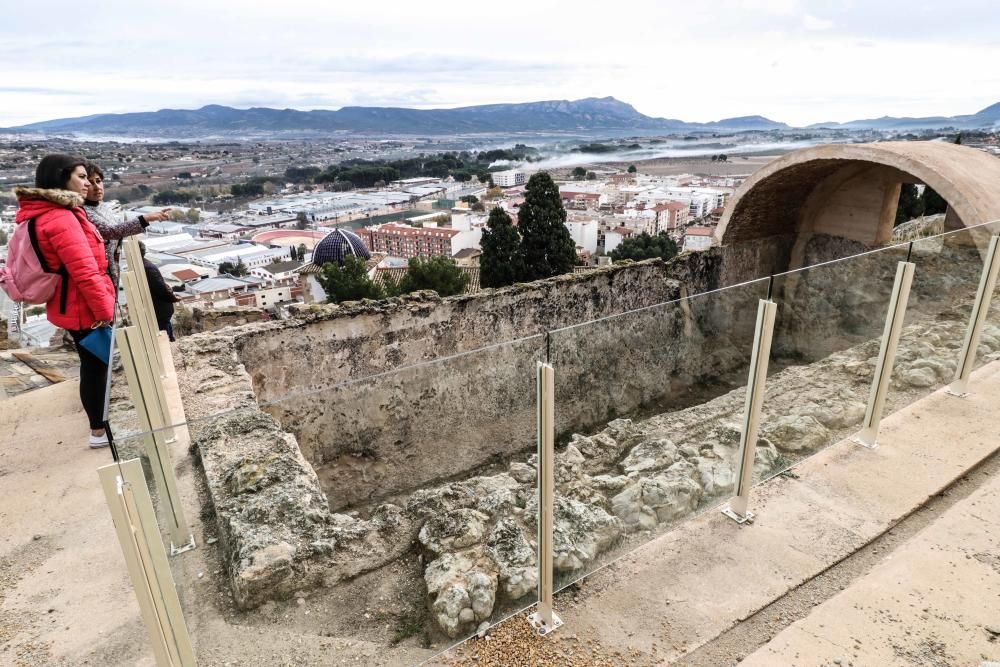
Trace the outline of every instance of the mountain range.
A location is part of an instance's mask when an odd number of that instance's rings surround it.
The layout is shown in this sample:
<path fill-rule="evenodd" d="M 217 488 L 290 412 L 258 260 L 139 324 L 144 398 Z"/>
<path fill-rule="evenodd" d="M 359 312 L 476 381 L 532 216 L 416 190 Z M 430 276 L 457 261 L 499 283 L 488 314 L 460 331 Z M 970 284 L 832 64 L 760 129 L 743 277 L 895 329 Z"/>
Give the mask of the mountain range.
<path fill-rule="evenodd" d="M 212 104 L 195 110 L 163 109 L 158 111 L 117 114 L 102 114 L 37 122 L 9 130 L 55 134 L 99 134 L 115 136 L 186 136 L 284 134 L 375 133 L 391 135 L 426 135 L 488 133 L 601 131 L 634 130 L 672 132 L 708 132 L 762 130 L 793 130 L 792 126 L 760 116 L 745 116 L 701 123 L 646 116 L 632 106 L 613 97 L 576 99 L 511 104 L 496 104 L 444 109 L 423 109 L 349 106 L 339 109 L 306 111 L 260 107 L 241 109 Z M 1000 125 L 1000 102 L 974 114 L 950 117 L 906 118 L 890 117 L 835 123 L 816 123 L 808 128 L 903 130 L 951 128 L 967 129 Z"/>

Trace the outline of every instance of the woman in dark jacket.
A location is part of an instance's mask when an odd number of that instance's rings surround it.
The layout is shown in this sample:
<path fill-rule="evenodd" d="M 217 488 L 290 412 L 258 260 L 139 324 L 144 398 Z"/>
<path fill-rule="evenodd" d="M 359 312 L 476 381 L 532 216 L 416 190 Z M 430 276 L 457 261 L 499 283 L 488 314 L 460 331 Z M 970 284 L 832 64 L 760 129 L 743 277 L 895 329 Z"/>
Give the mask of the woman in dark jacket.
<path fill-rule="evenodd" d="M 64 268 L 65 272 L 54 295 L 46 305 L 47 319 L 58 327 L 66 329 L 77 343 L 93 328 L 111 325 L 114 316 L 115 290 L 108 275 L 108 266 L 102 237 L 83 211 L 84 197 L 89 187 L 84 159 L 66 155 L 55 154 L 43 157 L 37 168 L 34 188 L 16 188 L 19 207 L 14 222 L 21 225 L 34 218 L 38 244 L 46 264 L 51 269 Z M 77 348 L 81 360 L 80 383 L 80 397 L 91 426 L 90 447 L 95 448 L 109 445 L 103 421 L 107 365 L 78 344 Z"/>
<path fill-rule="evenodd" d="M 146 216 L 141 215 L 133 219 L 125 219 L 118 215 L 104 201 L 104 174 L 99 166 L 91 162 L 86 165 L 89 185 L 84 204 L 84 209 L 88 218 L 97 228 L 104 240 L 109 270 L 113 283 L 117 286 L 119 282 L 119 259 L 121 239 L 142 233 L 149 223 L 168 220 L 170 208 L 166 208 Z"/>
<path fill-rule="evenodd" d="M 171 320 L 174 313 L 174 304 L 180 300 L 166 283 L 158 268 L 146 257 L 146 245 L 140 241 L 139 245 L 156 318 L 158 329 L 167 333 L 169 341 L 175 341 Z"/>

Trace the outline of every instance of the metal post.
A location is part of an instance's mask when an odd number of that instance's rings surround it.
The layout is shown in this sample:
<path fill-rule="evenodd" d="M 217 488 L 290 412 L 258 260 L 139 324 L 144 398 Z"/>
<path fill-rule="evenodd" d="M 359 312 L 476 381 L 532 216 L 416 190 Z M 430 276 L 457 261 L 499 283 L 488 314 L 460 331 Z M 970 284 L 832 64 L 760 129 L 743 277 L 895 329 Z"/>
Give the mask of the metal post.
<path fill-rule="evenodd" d="M 143 295 L 143 288 L 140 284 L 138 274 L 131 270 L 121 272 L 121 279 L 125 289 L 128 301 L 131 323 L 142 332 L 143 342 L 148 355 L 153 362 L 153 367 L 157 375 L 163 375 L 163 364 L 157 340 L 158 329 L 152 312 Z"/>
<path fill-rule="evenodd" d="M 130 332 L 129 339 L 133 347 L 133 355 L 140 382 L 147 388 L 146 397 L 154 428 L 161 429 L 168 444 L 176 441 L 176 435 L 173 426 L 173 420 L 168 407 L 162 378 L 155 367 L 155 361 L 147 352 L 148 337 L 143 336 L 143 327 L 136 325 L 128 327 Z M 157 345 L 157 340 L 153 339 L 151 345 Z"/>
<path fill-rule="evenodd" d="M 988 312 L 1000 269 L 1000 235 L 992 235 L 984 261 L 984 265 L 975 301 L 956 369 L 955 378 L 946 391 L 953 396 L 963 397 L 968 394 L 968 382 L 972 372 L 984 323 Z"/>
<path fill-rule="evenodd" d="M 143 442 L 160 496 L 165 504 L 165 512 L 171 545 L 171 555 L 176 555 L 195 548 L 196 544 L 186 519 L 177 488 L 173 465 L 163 432 L 155 420 L 156 403 L 149 385 L 155 383 L 156 379 L 149 376 L 148 364 L 144 373 L 141 360 L 137 360 L 134 353 L 136 348 L 133 343 L 136 336 L 135 328 L 131 326 L 118 330 L 116 334 L 128 385 L 139 419 L 139 424 L 143 432 Z"/>
<path fill-rule="evenodd" d="M 553 539 L 554 505 L 554 369 L 550 364 L 537 362 L 537 407 L 538 483 L 539 500 L 538 505 L 538 565 L 539 569 L 538 586 L 538 610 L 527 618 L 539 635 L 546 636 L 564 624 L 553 609 Z"/>
<path fill-rule="evenodd" d="M 132 460 L 100 467 L 98 472 L 144 622 L 148 631 L 157 664 L 161 666 L 180 667 L 195 667 L 194 653 L 166 555 L 161 542 L 149 494 L 139 459 Z"/>
<path fill-rule="evenodd" d="M 894 364 L 899 339 L 904 320 L 915 267 L 914 262 L 902 261 L 897 264 L 897 271 L 886 319 L 880 350 L 876 365 L 868 403 L 862 429 L 851 439 L 855 442 L 872 450 L 878 446 L 877 438 Z"/>
<path fill-rule="evenodd" d="M 150 350 L 156 359 L 158 372 L 163 377 L 167 372 L 157 341 L 159 329 L 155 316 L 155 311 L 140 249 L 137 242 L 127 239 L 124 245 L 128 262 L 138 294 L 137 302 L 142 303 L 141 319 L 147 331 L 147 335 L 154 348 Z"/>
<path fill-rule="evenodd" d="M 723 514 L 741 524 L 753 521 L 754 514 L 747 510 L 754 466 L 761 411 L 777 306 L 771 299 L 761 299 L 759 303 L 752 354 L 749 373 L 740 443 L 740 468 L 736 494 L 730 502 L 728 507 L 722 510 Z"/>

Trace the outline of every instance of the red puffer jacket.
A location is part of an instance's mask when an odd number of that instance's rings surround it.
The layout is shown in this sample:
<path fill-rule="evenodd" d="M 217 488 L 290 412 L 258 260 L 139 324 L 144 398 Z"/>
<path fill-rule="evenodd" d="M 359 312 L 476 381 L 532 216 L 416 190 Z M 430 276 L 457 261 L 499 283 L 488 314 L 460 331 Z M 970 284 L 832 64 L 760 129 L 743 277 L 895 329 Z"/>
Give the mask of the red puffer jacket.
<path fill-rule="evenodd" d="M 18 225 L 34 218 L 40 248 L 50 271 L 64 266 L 69 275 L 68 284 L 63 286 L 63 278 L 54 296 L 46 305 L 47 319 L 56 326 L 70 330 L 88 330 L 95 321 L 111 321 L 114 315 L 115 293 L 109 275 L 103 241 L 95 227 L 87 218 L 82 208 L 83 198 L 78 194 L 64 190 L 29 188 L 17 188 L 15 192 L 19 205 L 15 220 Z"/>

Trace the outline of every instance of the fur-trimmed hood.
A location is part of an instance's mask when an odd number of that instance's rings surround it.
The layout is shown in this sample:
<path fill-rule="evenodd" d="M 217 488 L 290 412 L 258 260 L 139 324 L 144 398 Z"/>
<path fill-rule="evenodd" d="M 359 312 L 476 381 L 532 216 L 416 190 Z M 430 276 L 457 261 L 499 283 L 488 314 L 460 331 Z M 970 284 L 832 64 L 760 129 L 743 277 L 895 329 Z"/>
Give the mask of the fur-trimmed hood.
<path fill-rule="evenodd" d="M 14 193 L 19 202 L 24 199 L 40 199 L 45 200 L 66 208 L 71 208 L 83 206 L 84 202 L 84 198 L 79 194 L 68 190 L 58 189 L 49 189 L 30 187 L 19 187 L 15 189 Z"/>

